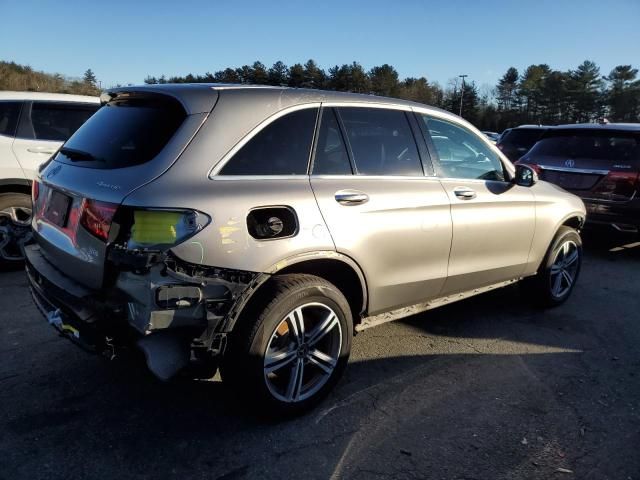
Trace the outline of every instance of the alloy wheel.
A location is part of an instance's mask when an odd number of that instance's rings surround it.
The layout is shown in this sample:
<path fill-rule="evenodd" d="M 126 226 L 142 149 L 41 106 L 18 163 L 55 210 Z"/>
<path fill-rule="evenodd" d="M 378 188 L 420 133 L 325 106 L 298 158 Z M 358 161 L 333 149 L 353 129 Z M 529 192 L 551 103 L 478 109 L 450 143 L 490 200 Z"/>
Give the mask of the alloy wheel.
<path fill-rule="evenodd" d="M 32 238 L 31 223 L 32 212 L 31 208 L 19 206 L 11 206 L 0 211 L 0 260 L 11 262 L 18 262 L 24 260 L 22 249 Z"/>
<path fill-rule="evenodd" d="M 341 350 L 343 332 L 339 319 L 333 310 L 323 303 L 313 302 L 295 308 L 281 320 L 271 336 L 264 358 L 264 378 L 270 393 L 278 400 L 289 403 L 299 402 L 311 397 L 327 383 L 338 363 Z"/>
<path fill-rule="evenodd" d="M 579 248 L 575 242 L 569 240 L 562 244 L 557 253 L 550 270 L 550 285 L 552 295 L 557 298 L 561 298 L 571 289 L 576 278 L 579 266 L 580 252 Z"/>

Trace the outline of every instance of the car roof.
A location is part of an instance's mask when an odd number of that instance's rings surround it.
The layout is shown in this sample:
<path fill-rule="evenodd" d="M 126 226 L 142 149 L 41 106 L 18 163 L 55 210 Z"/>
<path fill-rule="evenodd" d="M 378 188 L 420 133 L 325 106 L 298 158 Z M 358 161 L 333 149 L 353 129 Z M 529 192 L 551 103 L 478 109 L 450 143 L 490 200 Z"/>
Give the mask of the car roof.
<path fill-rule="evenodd" d="M 115 88 L 107 91 L 103 101 L 108 100 L 108 95 L 113 93 L 134 92 L 146 92 L 166 94 L 173 96 L 183 104 L 189 113 L 201 113 L 210 111 L 215 104 L 217 94 L 226 91 L 261 93 L 260 97 L 263 101 L 276 102 L 284 98 L 288 100 L 287 104 L 296 104 L 322 102 L 347 102 L 381 104 L 426 108 L 453 116 L 450 112 L 434 107 L 411 101 L 374 95 L 303 88 L 283 87 L 263 85 L 206 83 L 197 83 L 193 84 L 156 84 Z M 254 101 L 256 96 L 249 95 Z"/>
<path fill-rule="evenodd" d="M 52 101 L 77 102 L 86 103 L 99 103 L 100 98 L 96 96 L 91 96 L 67 94 L 42 92 L 20 91 L 0 91 L 0 100 L 29 100 Z"/>
<path fill-rule="evenodd" d="M 603 124 L 595 123 L 584 123 L 580 124 L 565 124 L 552 127 L 552 130 L 578 130 L 617 131 L 621 131 L 640 132 L 640 123 L 601 123 Z"/>
<path fill-rule="evenodd" d="M 510 129 L 508 130 L 528 129 L 547 129 L 552 127 L 545 125 L 536 125 L 530 124 L 532 125 L 521 125 Z"/>

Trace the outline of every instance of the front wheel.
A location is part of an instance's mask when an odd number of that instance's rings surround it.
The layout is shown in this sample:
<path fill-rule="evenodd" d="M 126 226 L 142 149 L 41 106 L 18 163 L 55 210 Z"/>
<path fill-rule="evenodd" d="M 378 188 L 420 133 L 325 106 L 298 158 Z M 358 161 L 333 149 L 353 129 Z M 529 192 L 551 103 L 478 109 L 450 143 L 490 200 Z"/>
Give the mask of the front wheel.
<path fill-rule="evenodd" d="M 583 253 L 581 237 L 575 229 L 563 225 L 559 230 L 550 246 L 538 272 L 535 276 L 525 280 L 524 286 L 528 288 L 528 293 L 533 294 L 536 302 L 542 306 L 551 307 L 564 303 L 570 296 L 574 288 L 580 272 Z"/>
<path fill-rule="evenodd" d="M 328 393 L 339 379 L 347 363 L 350 352 L 353 324 L 349 305 L 343 294 L 333 285 L 321 278 L 310 275 L 290 274 L 275 277 L 265 286 L 258 299 L 241 317 L 231 336 L 229 346 L 221 367 L 221 374 L 224 381 L 236 388 L 244 400 L 260 409 L 266 406 L 272 411 L 282 414 L 300 413 L 312 407 Z"/>

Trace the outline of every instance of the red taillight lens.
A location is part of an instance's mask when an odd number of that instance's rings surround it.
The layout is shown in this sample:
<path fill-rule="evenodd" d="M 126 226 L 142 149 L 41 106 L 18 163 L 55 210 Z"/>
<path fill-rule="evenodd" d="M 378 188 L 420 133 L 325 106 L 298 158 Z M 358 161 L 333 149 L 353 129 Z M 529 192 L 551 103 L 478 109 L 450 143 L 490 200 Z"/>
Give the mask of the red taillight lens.
<path fill-rule="evenodd" d="M 89 233 L 106 242 L 108 238 L 110 228 L 113 217 L 117 209 L 118 205 L 105 202 L 101 202 L 88 199 L 84 199 L 82 205 L 82 211 L 80 219 L 80 223 Z"/>
<path fill-rule="evenodd" d="M 39 196 L 39 194 L 40 186 L 38 181 L 34 180 L 32 183 L 32 202 L 34 202 L 35 203 Z"/>

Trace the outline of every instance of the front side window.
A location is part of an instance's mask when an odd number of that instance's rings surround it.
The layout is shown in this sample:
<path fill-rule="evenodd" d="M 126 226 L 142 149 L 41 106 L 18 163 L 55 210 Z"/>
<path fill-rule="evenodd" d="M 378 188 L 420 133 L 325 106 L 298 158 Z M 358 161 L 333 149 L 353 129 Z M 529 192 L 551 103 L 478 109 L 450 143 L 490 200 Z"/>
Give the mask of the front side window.
<path fill-rule="evenodd" d="M 423 176 L 423 171 L 415 140 L 405 111 L 377 108 L 346 107 L 338 109 L 341 117 L 352 153 L 357 175 L 378 175 Z"/>
<path fill-rule="evenodd" d="M 4 135 L 13 137 L 15 134 L 21 107 L 21 102 L 13 101 L 0 102 L 0 135 Z"/>
<path fill-rule="evenodd" d="M 505 181 L 505 176 L 503 166 L 497 154 L 490 149 L 477 135 L 463 127 L 447 121 L 432 118 L 425 115 L 421 115 L 438 155 L 438 172 L 441 177 L 452 178 L 490 180 Z"/>
<path fill-rule="evenodd" d="M 307 171 L 310 152 L 318 109 L 314 108 L 307 108 L 289 113 L 275 120 L 260 131 L 245 144 L 226 164 L 220 171 L 220 175 L 305 175 Z"/>
<path fill-rule="evenodd" d="M 320 175 L 351 175 L 352 171 L 345 143 L 333 109 L 327 107 L 323 112 L 318 138 L 313 168 L 313 173 Z"/>
<path fill-rule="evenodd" d="M 61 103 L 47 102 L 34 102 L 31 111 L 31 120 L 35 139 L 39 140 L 60 141 L 66 141 L 84 123 L 94 114 L 100 105 L 74 105 Z"/>

